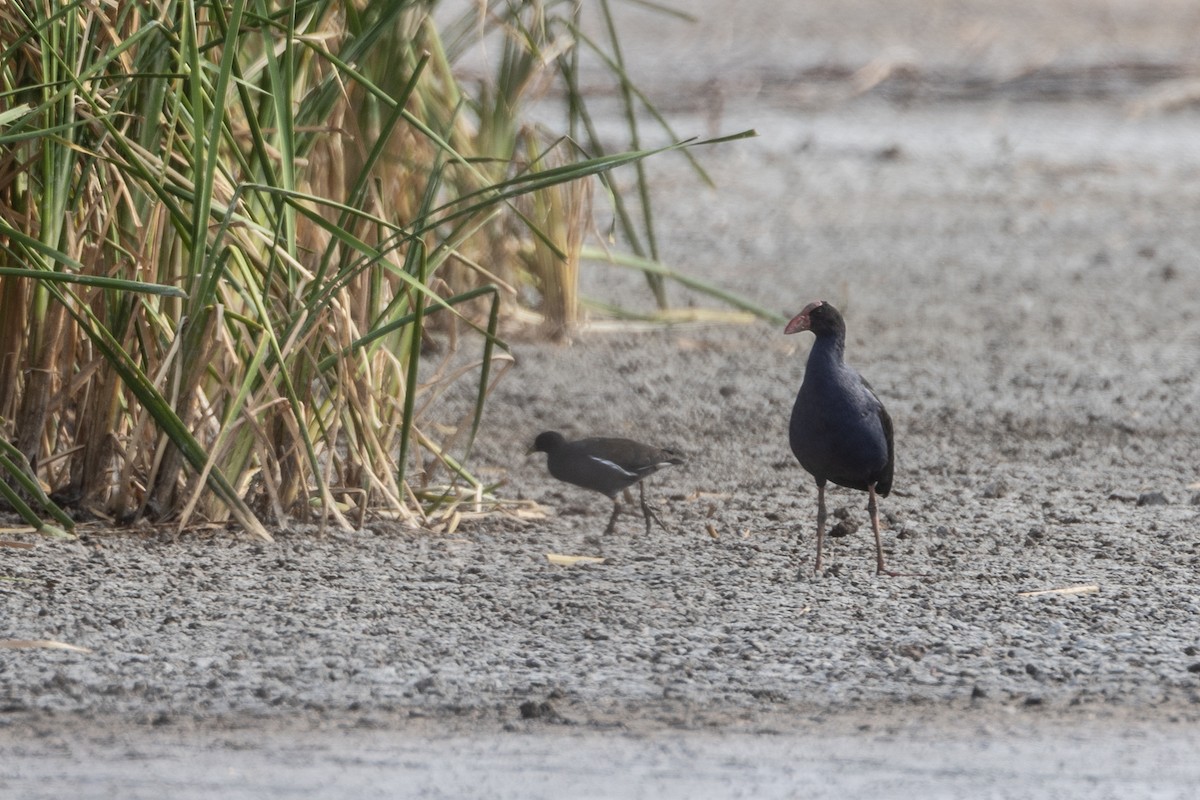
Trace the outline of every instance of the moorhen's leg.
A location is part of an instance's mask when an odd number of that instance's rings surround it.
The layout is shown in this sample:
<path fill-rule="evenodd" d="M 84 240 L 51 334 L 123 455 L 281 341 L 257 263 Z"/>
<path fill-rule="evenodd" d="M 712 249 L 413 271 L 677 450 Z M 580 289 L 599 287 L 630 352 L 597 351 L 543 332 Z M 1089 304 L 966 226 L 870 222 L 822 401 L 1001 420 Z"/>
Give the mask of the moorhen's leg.
<path fill-rule="evenodd" d="M 651 530 L 651 521 L 652 519 L 660 525 L 664 531 L 671 533 L 670 529 L 647 503 L 645 495 L 644 483 L 639 483 L 641 506 L 644 516 L 646 524 L 646 533 L 649 534 Z"/>
<path fill-rule="evenodd" d="M 613 501 L 613 510 L 604 533 L 606 536 L 612 533 L 614 529 L 616 520 L 620 509 L 620 502 L 618 498 L 614 496 Z"/>

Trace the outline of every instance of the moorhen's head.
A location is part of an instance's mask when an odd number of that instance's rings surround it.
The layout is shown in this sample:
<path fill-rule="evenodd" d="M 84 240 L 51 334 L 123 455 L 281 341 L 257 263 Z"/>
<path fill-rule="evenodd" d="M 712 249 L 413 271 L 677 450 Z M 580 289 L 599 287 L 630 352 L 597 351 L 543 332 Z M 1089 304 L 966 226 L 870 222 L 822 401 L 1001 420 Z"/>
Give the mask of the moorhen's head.
<path fill-rule="evenodd" d="M 845 334 L 845 324 L 840 312 L 826 301 L 814 301 L 807 306 L 786 325 L 784 333 L 789 334 L 804 331 L 811 331 L 818 336 Z"/>
<path fill-rule="evenodd" d="M 561 447 L 566 441 L 563 435 L 556 431 L 546 431 L 539 434 L 528 452 L 544 452 L 548 453 Z"/>

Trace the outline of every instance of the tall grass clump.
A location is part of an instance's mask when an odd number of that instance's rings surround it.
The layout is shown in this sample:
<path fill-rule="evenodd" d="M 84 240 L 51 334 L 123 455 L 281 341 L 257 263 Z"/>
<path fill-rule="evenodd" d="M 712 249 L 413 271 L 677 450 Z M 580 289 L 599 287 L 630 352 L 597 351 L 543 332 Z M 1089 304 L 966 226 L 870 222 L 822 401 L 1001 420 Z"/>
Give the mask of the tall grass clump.
<path fill-rule="evenodd" d="M 449 524 L 455 504 L 485 491 L 465 466 L 487 394 L 509 362 L 497 329 L 522 280 L 535 284 L 553 333 L 571 324 L 577 305 L 573 277 L 591 216 L 589 180 L 652 154 L 636 147 L 614 155 L 521 123 L 522 98 L 537 82 L 564 82 L 572 121 L 590 125 L 572 80 L 578 8 L 568 4 L 564 18 L 540 1 L 476 4 L 452 32 L 459 48 L 467 31 L 501 38 L 503 55 L 485 86 L 471 95 L 454 76 L 455 49 L 446 47 L 427 2 L 285 3 L 248 0 L 5 4 L 0 13 L 0 498 L 39 527 L 71 527 L 68 506 L 107 520 L 233 521 L 259 536 L 288 519 L 355 526 L 368 506 L 424 526 Z M 477 401 L 469 418 L 446 434 L 435 402 L 448 381 L 472 380 Z M 453 369 L 422 366 L 435 330 L 457 344 Z"/>

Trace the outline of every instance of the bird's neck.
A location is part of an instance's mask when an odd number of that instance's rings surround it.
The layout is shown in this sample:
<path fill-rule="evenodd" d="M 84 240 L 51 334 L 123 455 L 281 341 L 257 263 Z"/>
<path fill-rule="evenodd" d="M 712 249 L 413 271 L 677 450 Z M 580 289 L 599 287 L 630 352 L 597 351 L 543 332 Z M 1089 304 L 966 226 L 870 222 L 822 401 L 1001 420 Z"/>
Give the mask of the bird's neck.
<path fill-rule="evenodd" d="M 841 366 L 844 362 L 844 338 L 834 335 L 816 337 L 809 359 L 810 367 L 819 364 L 835 367 Z"/>

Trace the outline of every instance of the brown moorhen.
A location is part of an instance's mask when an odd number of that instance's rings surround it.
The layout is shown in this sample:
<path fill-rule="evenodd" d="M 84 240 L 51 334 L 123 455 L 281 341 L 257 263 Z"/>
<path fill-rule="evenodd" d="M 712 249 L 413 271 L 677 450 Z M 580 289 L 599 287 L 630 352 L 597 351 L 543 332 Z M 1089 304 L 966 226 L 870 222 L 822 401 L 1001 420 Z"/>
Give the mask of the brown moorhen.
<path fill-rule="evenodd" d="M 791 448 L 802 467 L 814 476 L 818 489 L 817 548 L 815 571 L 820 572 L 826 519 L 825 488 L 827 482 L 869 493 L 868 507 L 877 551 L 877 574 L 896 575 L 885 568 L 876 497 L 887 497 L 892 487 L 894 464 L 893 422 L 872 388 L 856 370 L 844 363 L 845 322 L 836 308 L 822 300 L 809 304 L 786 325 L 785 334 L 811 330 L 816 336 L 790 419 L 789 434 Z"/>
<path fill-rule="evenodd" d="M 647 535 L 651 530 L 651 518 L 666 530 L 666 526 L 646 503 L 644 486 L 641 481 L 665 466 L 684 463 L 684 459 L 677 453 L 622 438 L 599 437 L 568 441 L 557 431 L 545 431 L 537 436 L 529 452 L 546 452 L 549 473 L 559 480 L 602 493 L 614 501 L 613 511 L 605 531 L 606 535 L 613 531 L 620 508 L 619 494 L 636 483 L 641 491 L 641 508 L 645 518 Z"/>

